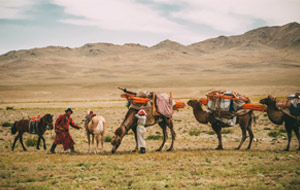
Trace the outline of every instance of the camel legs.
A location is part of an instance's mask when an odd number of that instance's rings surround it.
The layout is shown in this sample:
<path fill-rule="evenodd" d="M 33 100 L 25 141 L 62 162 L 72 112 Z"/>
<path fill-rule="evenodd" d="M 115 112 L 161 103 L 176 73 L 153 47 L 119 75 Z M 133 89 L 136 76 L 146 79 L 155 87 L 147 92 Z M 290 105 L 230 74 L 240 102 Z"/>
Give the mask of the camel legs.
<path fill-rule="evenodd" d="M 248 130 L 248 131 L 250 138 L 249 143 L 247 149 L 250 149 L 251 147 L 251 146 L 254 136 L 252 129 L 252 126 L 250 125 L 247 130 Z"/>
<path fill-rule="evenodd" d="M 237 150 L 239 150 L 242 145 L 246 139 L 247 138 L 246 133 L 246 128 L 241 126 L 240 127 L 242 131 L 242 137 L 241 141 L 239 145 L 236 149 Z"/>
<path fill-rule="evenodd" d="M 222 141 L 221 129 L 222 129 L 220 125 L 221 124 L 215 123 L 213 123 L 212 126 L 213 130 L 216 132 L 219 142 L 219 144 L 217 148 L 215 149 L 218 150 L 223 150 Z"/>
<path fill-rule="evenodd" d="M 12 146 L 12 151 L 14 151 L 15 145 L 17 141 L 20 137 L 20 133 L 18 133 L 14 140 L 14 142 Z"/>
<path fill-rule="evenodd" d="M 300 150 L 300 137 L 299 130 L 299 126 L 296 125 L 296 127 L 295 125 L 293 129 L 295 133 L 298 140 L 299 146 L 298 150 Z"/>
<path fill-rule="evenodd" d="M 160 122 L 159 125 L 162 129 L 163 131 L 163 141 L 161 145 L 156 151 L 159 151 L 157 152 L 161 151 L 166 141 L 167 136 L 166 125 L 166 121 L 162 121 L 164 122 Z"/>
<path fill-rule="evenodd" d="M 173 120 L 171 119 L 169 119 L 167 123 L 167 125 L 169 128 L 171 132 L 172 138 L 172 142 L 170 148 L 166 151 L 172 151 L 173 149 L 174 142 L 175 140 L 176 134 L 173 127 L 174 127 Z"/>
<path fill-rule="evenodd" d="M 285 150 L 285 151 L 289 151 L 291 139 L 292 137 L 292 128 L 291 124 L 287 121 L 285 121 L 285 128 L 287 132 L 288 138 L 288 144 Z"/>
<path fill-rule="evenodd" d="M 134 150 L 131 152 L 136 152 L 138 149 L 137 136 L 137 128 L 135 127 L 133 127 L 132 130 L 134 133 L 135 138 L 136 146 Z"/>

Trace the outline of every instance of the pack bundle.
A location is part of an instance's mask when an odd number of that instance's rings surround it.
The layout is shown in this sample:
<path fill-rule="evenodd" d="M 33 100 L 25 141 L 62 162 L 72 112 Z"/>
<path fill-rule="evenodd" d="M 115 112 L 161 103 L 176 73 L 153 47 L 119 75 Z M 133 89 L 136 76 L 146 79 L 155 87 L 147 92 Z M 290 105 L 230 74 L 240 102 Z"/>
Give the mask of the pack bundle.
<path fill-rule="evenodd" d="M 259 105 L 251 104 L 249 98 L 243 95 L 230 91 L 214 91 L 207 94 L 207 98 L 203 98 L 202 97 L 201 102 L 203 105 L 207 105 L 208 109 L 212 111 L 217 111 L 221 114 L 231 114 L 235 112 L 240 109 L 248 109 L 258 111 L 266 111 L 266 107 L 263 105 Z"/>

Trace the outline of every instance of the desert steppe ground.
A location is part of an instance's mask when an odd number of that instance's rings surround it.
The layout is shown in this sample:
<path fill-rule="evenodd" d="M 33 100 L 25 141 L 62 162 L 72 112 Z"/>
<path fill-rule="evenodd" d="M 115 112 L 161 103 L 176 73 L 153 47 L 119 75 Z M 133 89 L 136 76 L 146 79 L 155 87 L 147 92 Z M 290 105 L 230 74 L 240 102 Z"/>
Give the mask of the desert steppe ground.
<path fill-rule="evenodd" d="M 186 46 L 167 40 L 152 47 L 148 47 L 137 44 L 116 45 L 103 43 L 87 44 L 79 48 L 57 47 L 36 48 L 30 50 L 12 51 L 0 56 L 0 142 L 0 189 L 92 189 L 96 190 L 109 189 L 249 189 L 300 189 L 300 151 L 298 151 L 298 142 L 294 134 L 289 152 L 283 151 L 287 143 L 285 127 L 272 124 L 265 113 L 255 112 L 257 120 L 253 128 L 255 139 L 250 150 L 245 150 L 250 139 L 248 138 L 240 150 L 234 150 L 238 145 L 241 138 L 241 131 L 238 125 L 223 130 L 223 145 L 225 150 L 217 151 L 217 138 L 210 126 L 197 123 L 193 115 L 191 108 L 187 106 L 174 114 L 176 137 L 174 152 L 165 152 L 170 143 L 170 136 L 162 152 L 154 152 L 161 144 L 161 129 L 157 126 L 147 128 L 147 154 L 141 155 L 131 152 L 135 145 L 132 131 L 126 136 L 116 154 L 111 154 L 110 138 L 116 128 L 120 126 L 127 110 L 125 100 L 120 98 L 121 91 L 117 87 L 124 87 L 135 91 L 139 89 L 168 93 L 172 90 L 174 98 L 186 102 L 190 99 L 204 97 L 209 91 L 222 89 L 233 90 L 249 97 L 253 104 L 270 94 L 282 99 L 293 93 L 300 91 L 300 66 L 299 41 L 300 27 L 298 22 L 279 27 L 266 27 L 251 31 L 239 36 L 227 37 L 223 36 Z M 54 130 L 48 130 L 45 134 L 47 150 L 36 151 L 33 145 L 37 138 L 33 135 L 25 134 L 23 139 L 29 151 L 24 153 L 18 141 L 15 151 L 10 150 L 14 138 L 8 125 L 23 118 L 29 118 L 34 115 L 52 113 L 55 120 L 68 106 L 74 110 L 73 119 L 82 127 L 85 111 L 90 110 L 106 118 L 107 123 L 106 140 L 103 150 L 97 154 L 89 153 L 85 131 L 72 129 L 70 131 L 76 143 L 77 154 L 65 153 L 60 145 L 55 155 L 49 154 L 49 149 L 55 136 Z"/>

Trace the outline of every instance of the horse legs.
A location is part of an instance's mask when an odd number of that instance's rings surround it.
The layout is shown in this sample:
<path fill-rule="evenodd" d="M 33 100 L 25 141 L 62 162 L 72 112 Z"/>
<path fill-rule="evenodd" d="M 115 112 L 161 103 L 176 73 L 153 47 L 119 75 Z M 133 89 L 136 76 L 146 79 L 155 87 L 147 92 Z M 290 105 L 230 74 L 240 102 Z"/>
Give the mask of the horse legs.
<path fill-rule="evenodd" d="M 104 130 L 101 134 L 101 145 L 103 151 L 104 145 Z"/>
<path fill-rule="evenodd" d="M 173 127 L 174 125 L 173 120 L 172 119 L 168 119 L 170 120 L 166 123 L 169 125 L 167 125 L 169 128 L 171 132 L 172 137 L 172 141 L 171 145 L 169 149 L 166 150 L 168 151 L 172 151 L 173 150 L 173 146 L 176 136 L 176 134 Z"/>
<path fill-rule="evenodd" d="M 41 149 L 39 147 L 40 145 L 41 136 L 39 136 L 36 149 L 39 150 Z"/>
<path fill-rule="evenodd" d="M 24 151 L 28 151 L 27 150 L 24 145 L 23 142 L 23 134 L 20 134 L 20 139 L 19 139 Z"/>
<path fill-rule="evenodd" d="M 292 127 L 288 121 L 285 121 L 285 128 L 287 132 L 288 138 L 288 144 L 285 150 L 285 151 L 289 151 L 291 139 L 292 137 Z"/>
<path fill-rule="evenodd" d="M 89 146 L 88 150 L 89 154 L 91 152 L 90 145 L 90 134 L 91 133 L 87 132 L 88 146 Z"/>
<path fill-rule="evenodd" d="M 39 137 L 43 140 L 43 145 L 45 151 L 47 149 L 46 144 L 45 138 L 43 136 Z"/>
<path fill-rule="evenodd" d="M 218 150 L 223 150 L 222 141 L 221 129 L 222 129 L 220 125 L 221 124 L 215 123 L 211 125 L 213 126 L 212 127 L 215 132 L 216 132 L 219 142 L 219 144 L 217 148 L 215 149 Z"/>
<path fill-rule="evenodd" d="M 94 144 L 95 146 L 94 141 L 95 137 L 93 133 L 92 135 L 92 149 L 95 149 Z"/>
<path fill-rule="evenodd" d="M 166 141 L 167 136 L 166 125 L 166 121 L 162 121 L 164 122 L 160 122 L 159 125 L 162 129 L 163 131 L 163 141 L 161 145 L 156 151 L 159 151 L 157 152 L 161 151 Z"/>
<path fill-rule="evenodd" d="M 12 151 L 14 151 L 15 145 L 17 141 L 20 137 L 20 133 L 18 133 L 14 140 L 14 142 L 12 146 Z"/>
<path fill-rule="evenodd" d="M 99 139 L 99 134 L 96 134 L 95 139 L 96 137 L 96 146 L 95 153 L 96 155 L 98 151 Z"/>
<path fill-rule="evenodd" d="M 136 152 L 138 149 L 137 136 L 137 127 L 133 127 L 132 130 L 134 133 L 135 138 L 136 146 L 134 150 L 131 152 Z"/>

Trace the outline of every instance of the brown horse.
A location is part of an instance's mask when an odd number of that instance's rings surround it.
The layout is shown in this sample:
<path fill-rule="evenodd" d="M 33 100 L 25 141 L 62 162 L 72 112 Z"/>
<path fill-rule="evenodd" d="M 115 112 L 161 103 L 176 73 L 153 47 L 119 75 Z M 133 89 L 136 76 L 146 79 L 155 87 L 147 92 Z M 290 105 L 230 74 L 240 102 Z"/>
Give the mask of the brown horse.
<path fill-rule="evenodd" d="M 18 133 L 14 140 L 14 142 L 12 146 L 12 151 L 13 151 L 17 140 L 19 139 L 24 151 L 28 150 L 24 147 L 23 140 L 23 134 L 26 132 L 30 133 L 29 132 L 29 126 L 30 120 L 23 120 L 25 119 L 18 121 L 13 124 L 11 129 L 11 133 L 14 134 Z M 46 151 L 46 143 L 44 138 L 43 135 L 45 133 L 47 125 L 48 127 L 49 125 L 50 129 L 53 129 L 53 115 L 49 114 L 45 114 L 41 119 L 41 120 L 38 125 L 37 130 L 37 135 L 39 136 L 36 149 L 39 150 L 40 140 L 42 139 L 44 144 L 44 148 Z"/>
<path fill-rule="evenodd" d="M 267 113 L 269 118 L 271 122 L 278 125 L 282 125 L 283 123 L 284 122 L 288 137 L 288 143 L 286 148 L 285 151 L 289 151 L 290 147 L 290 144 L 292 136 L 292 131 L 294 131 L 298 140 L 299 144 L 299 146 L 298 150 L 300 150 L 300 139 L 299 128 L 299 124 L 296 118 L 294 118 L 290 115 L 284 112 L 276 106 L 276 98 L 275 98 L 271 96 L 267 96 L 269 97 L 260 100 L 261 105 L 262 104 L 267 105 Z"/>
<path fill-rule="evenodd" d="M 112 149 L 112 153 L 115 153 L 117 149 L 120 145 L 123 138 L 127 133 L 130 129 L 132 129 L 134 133 L 135 136 L 136 146 L 133 152 L 135 152 L 138 150 L 137 139 L 137 130 L 136 132 L 137 126 L 137 119 L 134 115 L 139 111 L 133 108 L 130 108 L 126 114 L 125 118 L 120 127 L 116 129 L 115 134 L 113 138 L 111 143 L 113 147 Z M 176 135 L 174 130 L 173 127 L 173 121 L 171 118 L 167 118 L 163 116 L 154 116 L 154 122 L 151 124 L 146 124 L 145 127 L 153 126 L 154 125 L 158 123 L 161 128 L 162 128 L 163 134 L 163 141 L 161 145 L 156 151 L 161 151 L 164 145 L 167 138 L 167 126 L 170 129 L 172 137 L 172 142 L 170 148 L 166 151 L 170 151 L 173 150 L 173 146 Z M 150 113 L 148 113 L 148 117 Z"/>
<path fill-rule="evenodd" d="M 187 104 L 193 108 L 193 112 L 195 117 L 199 123 L 206 124 L 210 123 L 213 129 L 216 133 L 219 141 L 219 146 L 215 149 L 219 150 L 223 150 L 221 131 L 223 127 L 229 127 L 223 123 L 217 120 L 214 115 L 203 110 L 201 102 L 198 100 L 189 100 Z M 236 149 L 239 150 L 242 145 L 246 139 L 246 132 L 248 131 L 250 138 L 249 144 L 247 148 L 248 149 L 252 148 L 251 147 L 252 141 L 254 137 L 252 130 L 252 121 L 255 121 L 255 117 L 252 111 L 249 112 L 241 115 L 237 115 L 237 121 L 239 124 L 242 131 L 242 137 L 241 141 L 239 145 Z"/>

